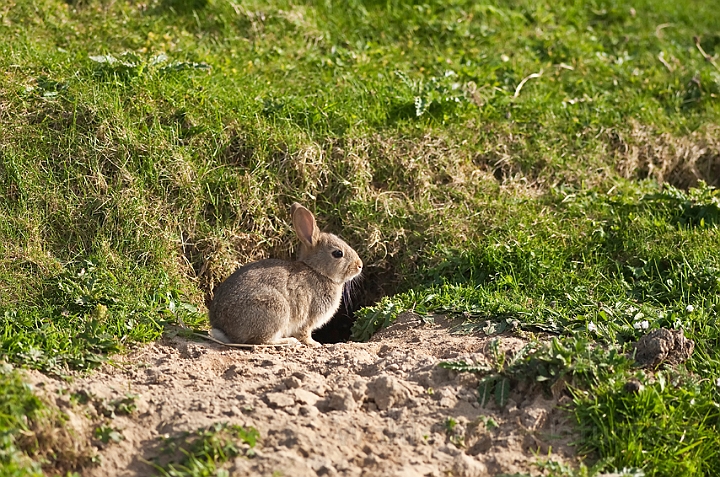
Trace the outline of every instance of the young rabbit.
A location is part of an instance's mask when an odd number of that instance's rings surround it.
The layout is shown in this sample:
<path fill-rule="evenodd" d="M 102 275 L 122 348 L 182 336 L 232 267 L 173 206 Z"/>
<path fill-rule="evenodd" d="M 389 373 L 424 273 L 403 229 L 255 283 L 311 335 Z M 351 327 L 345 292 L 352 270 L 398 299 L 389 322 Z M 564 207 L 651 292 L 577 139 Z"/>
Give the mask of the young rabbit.
<path fill-rule="evenodd" d="M 253 344 L 286 344 L 299 341 L 309 346 L 321 346 L 311 338 L 312 331 L 323 326 L 331 319 L 339 307 L 344 284 L 361 274 L 363 264 L 355 251 L 337 236 L 319 231 L 313 214 L 299 203 L 293 203 L 291 209 L 293 226 L 301 242 L 301 250 L 297 261 L 266 259 L 243 266 L 217 287 L 214 298 L 209 307 L 209 316 L 212 327 L 211 335 L 221 341 L 228 343 Z"/>

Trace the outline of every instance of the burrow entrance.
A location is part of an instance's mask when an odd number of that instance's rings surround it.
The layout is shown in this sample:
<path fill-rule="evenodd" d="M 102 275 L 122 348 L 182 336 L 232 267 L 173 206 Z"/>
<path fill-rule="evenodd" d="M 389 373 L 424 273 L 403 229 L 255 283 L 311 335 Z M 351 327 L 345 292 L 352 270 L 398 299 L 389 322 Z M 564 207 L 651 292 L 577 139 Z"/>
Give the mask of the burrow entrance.
<path fill-rule="evenodd" d="M 345 342 L 350 340 L 351 330 L 355 320 L 355 312 L 364 307 L 373 305 L 379 301 L 381 297 L 394 294 L 397 290 L 397 283 L 388 278 L 389 273 L 371 273 L 363 276 L 358 283 L 354 284 L 354 290 L 350 294 L 350 299 L 346 301 L 344 296 L 339 309 L 330 322 L 323 327 L 313 333 L 313 339 L 324 344 L 329 344 Z"/>

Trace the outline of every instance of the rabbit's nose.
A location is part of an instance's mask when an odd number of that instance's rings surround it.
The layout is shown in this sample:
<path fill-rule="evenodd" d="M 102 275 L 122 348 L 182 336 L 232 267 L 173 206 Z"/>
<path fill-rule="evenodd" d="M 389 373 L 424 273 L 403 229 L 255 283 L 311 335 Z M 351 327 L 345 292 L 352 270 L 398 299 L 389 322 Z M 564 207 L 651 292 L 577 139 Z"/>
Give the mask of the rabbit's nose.
<path fill-rule="evenodd" d="M 356 266 L 359 271 L 361 271 L 363 267 L 363 264 L 361 260 L 359 258 L 355 263 Z"/>

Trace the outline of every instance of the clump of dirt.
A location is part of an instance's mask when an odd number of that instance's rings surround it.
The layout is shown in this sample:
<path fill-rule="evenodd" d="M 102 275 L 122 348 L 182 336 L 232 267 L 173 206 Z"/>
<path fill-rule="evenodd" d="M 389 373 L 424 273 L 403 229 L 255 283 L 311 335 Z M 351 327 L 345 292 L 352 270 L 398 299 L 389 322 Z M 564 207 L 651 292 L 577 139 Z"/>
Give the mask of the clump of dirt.
<path fill-rule="evenodd" d="M 148 463 L 159 456 L 161 436 L 174 436 L 222 421 L 259 429 L 261 437 L 254 458 L 238 458 L 228 464 L 231 475 L 342 476 L 480 476 L 501 473 L 540 473 L 533 464 L 538 456 L 570 464 L 574 459 L 569 416 L 557 406 L 566 396 L 547 396 L 538 391 L 512 395 L 505 408 L 479 406 L 477 393 L 478 377 L 469 373 L 458 373 L 437 366 L 440 361 L 461 359 L 470 363 L 489 364 L 489 338 L 482 336 L 459 336 L 448 332 L 453 324 L 439 316 L 433 325 L 408 312 L 368 343 L 339 343 L 316 348 L 299 347 L 265 348 L 248 351 L 173 336 L 140 348 L 89 375 L 79 376 L 69 383 L 33 373 L 34 382 L 61 405 L 78 413 L 78 405 L 72 405 L 68 396 L 83 396 L 95 406 L 86 406 L 87 419 L 104 422 L 122 435 L 118 442 L 99 443 L 100 466 L 85 468 L 83 476 L 146 476 L 154 471 Z M 517 350 L 525 344 L 520 337 L 501 337 L 500 351 Z M 122 404 L 131 402 L 135 411 L 119 412 Z"/>
<path fill-rule="evenodd" d="M 666 363 L 672 365 L 682 363 L 689 359 L 694 349 L 694 341 L 686 338 L 682 329 L 678 330 L 672 330 L 661 328 L 644 335 L 635 345 L 635 360 L 640 366 L 655 368 L 661 364 Z"/>

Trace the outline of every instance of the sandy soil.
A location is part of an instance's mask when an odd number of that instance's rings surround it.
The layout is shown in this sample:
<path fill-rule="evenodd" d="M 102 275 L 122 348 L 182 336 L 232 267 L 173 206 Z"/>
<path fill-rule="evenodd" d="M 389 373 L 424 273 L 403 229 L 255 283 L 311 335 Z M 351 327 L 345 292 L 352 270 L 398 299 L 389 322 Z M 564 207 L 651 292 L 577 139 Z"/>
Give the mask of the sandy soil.
<path fill-rule="evenodd" d="M 456 373 L 436 366 L 440 361 L 458 359 L 488 364 L 490 338 L 483 336 L 457 336 L 448 332 L 452 324 L 438 316 L 434 325 L 424 324 L 417 316 L 407 313 L 368 343 L 343 343 L 314 348 L 301 347 L 243 350 L 171 336 L 115 359 L 100 370 L 66 382 L 35 373 L 30 375 L 36 386 L 70 415 L 69 423 L 81 437 L 102 423 L 118 429 L 124 440 L 105 444 L 95 441 L 101 464 L 84 469 L 82 475 L 89 477 L 154 475 L 154 470 L 147 462 L 158 456 L 161 436 L 174 436 L 222 421 L 257 428 L 262 436 L 253 458 L 239 457 L 225 465 L 233 476 L 376 476 L 380 477 L 459 476 L 466 477 L 520 473 L 539 474 L 535 457 L 565 462 L 574 461 L 569 417 L 557 407 L 568 396 L 548 396 L 538 391 L 515 392 L 504 410 L 491 405 L 482 408 L 477 401 L 477 377 L 468 373 Z M 132 394 L 138 409 L 128 415 L 108 411 L 106 404 Z M 502 336 L 501 350 L 516 350 L 525 343 L 518 337 Z M 69 396 L 79 392 L 90 399 L 87 404 L 76 404 Z M 447 418 L 453 418 L 458 424 L 448 432 Z"/>

